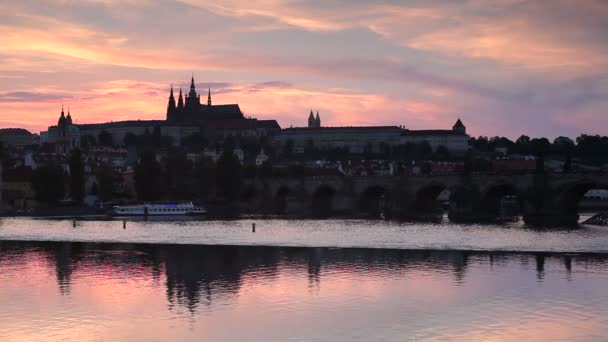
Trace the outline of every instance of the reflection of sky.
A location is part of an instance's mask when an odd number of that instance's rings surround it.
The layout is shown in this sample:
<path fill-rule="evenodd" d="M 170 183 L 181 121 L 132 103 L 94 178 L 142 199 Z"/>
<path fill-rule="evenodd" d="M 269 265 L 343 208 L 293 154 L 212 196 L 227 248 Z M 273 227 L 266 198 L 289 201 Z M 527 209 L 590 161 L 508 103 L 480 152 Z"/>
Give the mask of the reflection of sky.
<path fill-rule="evenodd" d="M 123 340 L 246 340 L 325 339 L 401 340 L 408 339 L 437 340 L 502 340 L 515 337 L 525 340 L 598 340 L 608 332 L 606 321 L 608 266 L 606 256 L 506 254 L 352 249 L 190 246 L 3 243 L 0 259 L 0 319 L 0 336 L 13 340 L 58 339 L 65 338 Z M 566 266 L 566 259 L 571 257 L 571 272 Z M 59 288 L 62 281 L 67 283 L 69 290 Z M 170 286 L 184 291 L 168 292 Z M 200 296 L 189 297 L 191 292 L 198 292 Z"/>
<path fill-rule="evenodd" d="M 239 103 L 246 113 L 262 118 L 277 118 L 282 126 L 303 125 L 311 108 L 319 111 L 326 125 L 401 124 L 414 128 L 448 128 L 459 115 L 474 134 L 517 136 L 523 132 L 536 136 L 576 135 L 582 132 L 607 134 L 608 71 L 605 18 L 608 14 L 608 5 L 602 0 L 573 1 L 569 0 L 427 1 L 327 1 L 154 0 L 54 0 L 48 1 L 27 0 L 0 4 L 0 127 L 21 126 L 37 131 L 55 122 L 62 103 L 69 107 L 79 123 L 109 120 L 164 118 L 169 83 L 185 88 L 193 71 L 201 89 L 210 83 L 213 87 L 215 103 Z"/>

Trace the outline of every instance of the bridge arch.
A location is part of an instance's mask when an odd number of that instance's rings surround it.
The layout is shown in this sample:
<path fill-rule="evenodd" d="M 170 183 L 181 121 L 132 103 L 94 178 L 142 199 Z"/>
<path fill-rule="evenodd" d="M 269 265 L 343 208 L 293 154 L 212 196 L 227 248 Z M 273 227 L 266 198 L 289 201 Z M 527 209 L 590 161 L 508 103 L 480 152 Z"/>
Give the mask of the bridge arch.
<path fill-rule="evenodd" d="M 414 207 L 415 210 L 423 212 L 431 212 L 440 210 L 440 206 L 438 200 L 437 200 L 439 196 L 444 190 L 449 189 L 445 184 L 441 183 L 430 183 L 420 188 L 416 193 L 416 197 Z"/>
<path fill-rule="evenodd" d="M 250 201 L 254 200 L 259 196 L 259 192 L 257 188 L 253 185 L 246 185 L 241 192 L 241 199 L 245 201 Z"/>
<path fill-rule="evenodd" d="M 275 202 L 274 206 L 277 213 L 282 214 L 288 212 L 288 200 L 289 196 L 293 194 L 293 190 L 289 186 L 285 185 L 280 185 L 277 189 L 274 195 L 274 202 Z"/>
<path fill-rule="evenodd" d="M 557 192 L 557 202 L 558 210 L 565 214 L 578 214 L 580 202 L 586 193 L 591 190 L 608 190 L 608 182 L 599 182 L 591 180 L 582 180 L 580 181 L 567 184 L 560 187 Z"/>
<path fill-rule="evenodd" d="M 370 185 L 363 190 L 359 195 L 357 201 L 357 210 L 367 216 L 372 217 L 379 217 L 383 212 L 385 208 L 386 203 L 390 194 L 387 188 L 381 185 Z"/>
<path fill-rule="evenodd" d="M 312 205 L 311 203 L 312 215 L 320 217 L 327 217 L 331 215 L 333 211 L 333 205 L 334 197 L 336 193 L 336 189 L 330 185 L 323 184 L 316 187 L 312 194 Z"/>
<path fill-rule="evenodd" d="M 487 187 L 481 195 L 480 207 L 481 213 L 490 217 L 514 217 L 520 214 L 521 210 L 521 195 L 516 187 L 512 182 L 498 182 Z"/>

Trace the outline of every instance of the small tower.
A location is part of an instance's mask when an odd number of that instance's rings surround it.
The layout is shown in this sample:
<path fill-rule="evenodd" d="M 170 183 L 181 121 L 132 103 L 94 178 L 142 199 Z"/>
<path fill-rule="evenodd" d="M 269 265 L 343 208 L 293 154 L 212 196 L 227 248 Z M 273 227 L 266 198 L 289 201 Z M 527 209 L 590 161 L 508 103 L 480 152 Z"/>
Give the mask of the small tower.
<path fill-rule="evenodd" d="M 66 123 L 67 125 L 71 125 L 73 124 L 72 119 L 69 108 L 68 109 L 68 113 L 66 119 Z"/>
<path fill-rule="evenodd" d="M 65 117 L 63 105 L 62 104 L 62 108 L 59 120 L 58 121 L 58 126 L 64 126 L 66 121 L 66 117 Z"/>
<path fill-rule="evenodd" d="M 210 86 L 209 84 L 208 94 L 207 105 L 210 106 L 212 105 L 211 99 Z"/>
<path fill-rule="evenodd" d="M 455 132 L 462 134 L 466 134 L 466 127 L 465 127 L 460 119 L 460 117 L 453 126 L 452 129 Z"/>
<path fill-rule="evenodd" d="M 316 124 L 316 122 L 312 109 L 311 109 L 308 120 L 308 128 L 314 128 Z"/>
<path fill-rule="evenodd" d="M 319 114 L 319 113 L 317 110 L 315 121 L 316 128 L 320 128 L 321 126 L 321 120 Z"/>

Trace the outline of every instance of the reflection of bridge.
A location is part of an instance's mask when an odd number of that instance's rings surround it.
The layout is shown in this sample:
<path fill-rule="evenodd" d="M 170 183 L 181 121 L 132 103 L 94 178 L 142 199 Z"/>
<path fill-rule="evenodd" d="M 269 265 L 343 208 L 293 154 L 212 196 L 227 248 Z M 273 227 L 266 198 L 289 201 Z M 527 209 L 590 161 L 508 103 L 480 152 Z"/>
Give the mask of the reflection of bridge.
<path fill-rule="evenodd" d="M 561 173 L 559 174 L 519 174 L 509 175 L 479 174 L 466 177 L 461 175 L 413 176 L 398 177 L 378 176 L 354 177 L 337 176 L 282 178 L 262 180 L 258 179 L 246 182 L 249 204 L 253 206 L 263 206 L 282 213 L 300 214 L 311 213 L 325 216 L 342 213 L 363 213 L 369 215 L 375 215 L 381 212 L 397 217 L 424 217 L 437 213 L 439 209 L 437 197 L 444 190 L 450 190 L 450 218 L 454 220 L 491 220 L 500 216 L 501 200 L 508 196 L 514 196 L 517 200 L 519 212 L 528 223 L 560 223 L 569 224 L 576 223 L 578 219 L 578 202 L 589 189 L 608 188 L 608 175 L 600 173 Z"/>

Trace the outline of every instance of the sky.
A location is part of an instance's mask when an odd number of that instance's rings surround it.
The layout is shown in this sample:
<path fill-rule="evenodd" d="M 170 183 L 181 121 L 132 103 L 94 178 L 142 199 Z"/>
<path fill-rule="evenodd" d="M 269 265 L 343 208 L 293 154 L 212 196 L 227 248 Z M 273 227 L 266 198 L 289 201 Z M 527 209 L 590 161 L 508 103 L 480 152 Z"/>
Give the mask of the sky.
<path fill-rule="evenodd" d="M 369 125 L 402 125 L 411 129 L 448 129 L 460 117 L 471 135 L 519 137 L 522 133 L 535 137 L 577 136 L 583 133 L 608 135 L 608 1 L 602 0 L 364 0 L 45 0 L 0 0 L 0 127 L 21 127 L 37 132 L 56 122 L 63 104 L 78 124 L 136 119 L 165 119 L 170 84 L 187 91 L 192 74 L 203 99 L 211 86 L 213 104 L 238 103 L 246 115 L 263 119 L 276 119 L 282 127 L 306 126 L 309 110 L 319 111 L 324 126 Z"/>

